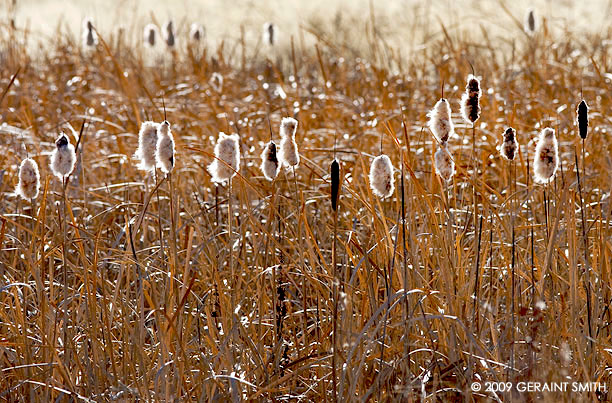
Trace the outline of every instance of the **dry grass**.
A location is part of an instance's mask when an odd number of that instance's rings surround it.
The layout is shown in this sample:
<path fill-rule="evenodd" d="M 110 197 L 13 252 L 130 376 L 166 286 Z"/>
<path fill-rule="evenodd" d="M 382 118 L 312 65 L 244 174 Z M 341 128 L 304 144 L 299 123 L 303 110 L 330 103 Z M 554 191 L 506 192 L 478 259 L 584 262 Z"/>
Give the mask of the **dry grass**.
<path fill-rule="evenodd" d="M 109 35 L 93 54 L 83 53 L 73 38 L 62 33 L 33 61 L 23 43 L 25 32 L 3 26 L 1 91 L 20 67 L 20 74 L 2 102 L 0 241 L 0 398 L 15 401 L 48 401 L 69 393 L 77 400 L 235 400 L 353 399 L 400 400 L 510 399 L 510 394 L 470 393 L 471 381 L 609 381 L 611 301 L 610 150 L 610 57 L 606 32 L 553 36 L 545 23 L 533 39 L 513 25 L 509 40 L 442 28 L 406 60 L 370 30 L 363 34 L 370 46 L 364 58 L 326 38 L 314 49 L 296 44 L 277 51 L 271 63 L 262 57 L 264 49 L 233 40 L 206 50 L 201 60 L 183 49 L 157 60 Z M 485 89 L 472 157 L 472 128 L 453 115 L 459 137 L 449 140 L 458 171 L 450 186 L 442 184 L 433 171 L 434 141 L 425 128 L 426 111 L 439 99 L 441 81 L 456 113 L 470 61 Z M 177 144 L 177 164 L 170 181 L 142 174 L 134 160 L 139 124 L 146 119 L 163 120 L 162 94 Z M 268 115 L 278 143 L 278 126 L 283 115 L 297 118 L 301 164 L 295 172 L 282 172 L 273 184 L 265 180 L 258 168 L 260 151 L 269 138 Z M 83 121 L 87 122 L 79 148 L 77 168 L 67 188 L 67 216 L 63 216 L 61 183 L 49 173 L 48 155 L 59 130 L 71 125 L 77 134 Z M 559 137 L 563 169 L 549 186 L 534 185 L 529 167 L 538 127 L 554 126 Z M 207 171 L 218 131 L 240 133 L 243 164 L 231 187 L 214 186 Z M 396 166 L 396 191 L 390 199 L 378 200 L 366 181 L 371 159 L 379 154 L 382 135 L 383 149 Z M 41 166 L 42 193 L 33 206 L 12 196 L 20 163 L 27 151 Z M 342 178 L 333 267 L 332 252 L 335 215 L 331 208 L 329 171 L 335 142 Z M 574 116 L 581 89 L 592 110 L 584 164 Z M 501 158 L 496 149 L 508 124 L 516 128 L 521 149 L 514 167 Z M 224 76 L 221 93 L 208 83 L 214 71 Z M 568 395 L 545 393 L 521 397 L 554 401 Z M 580 162 L 582 204 L 579 193 L 575 160 Z M 332 331 L 338 329 L 333 355 Z M 574 398 L 596 398 L 587 393 Z"/>

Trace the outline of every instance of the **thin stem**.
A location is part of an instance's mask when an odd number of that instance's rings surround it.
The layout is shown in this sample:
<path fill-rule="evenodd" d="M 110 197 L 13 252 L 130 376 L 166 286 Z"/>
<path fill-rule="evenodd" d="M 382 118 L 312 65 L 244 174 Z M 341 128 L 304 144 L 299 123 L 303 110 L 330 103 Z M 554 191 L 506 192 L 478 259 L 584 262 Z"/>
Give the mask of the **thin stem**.
<path fill-rule="evenodd" d="M 575 162 L 579 195 L 580 199 L 582 227 L 582 232 L 584 252 L 584 268 L 585 278 L 584 285 L 586 293 L 587 303 L 587 321 L 589 337 L 589 345 L 591 350 L 593 347 L 593 343 L 591 321 L 591 300 L 590 277 L 590 273 L 588 259 L 588 239 L 586 229 L 586 221 L 584 213 L 584 201 L 581 186 L 581 179 L 578 166 L 577 154 L 575 151 Z M 584 172 L 584 141 L 583 143 L 583 174 Z"/>
<path fill-rule="evenodd" d="M 68 303 L 69 299 L 68 292 L 68 283 L 66 261 L 66 216 L 67 212 L 66 199 L 66 193 L 67 181 L 64 176 L 62 179 L 62 218 L 61 222 L 62 228 L 62 265 L 63 271 L 64 291 L 63 295 L 64 299 L 63 326 L 63 340 L 64 356 L 66 359 L 68 352 L 68 328 L 67 324 L 68 320 Z"/>
<path fill-rule="evenodd" d="M 296 243 L 299 256 L 298 262 L 300 266 L 300 270 L 302 275 L 302 294 L 303 316 L 303 342 L 305 347 L 308 346 L 307 329 L 308 318 L 307 313 L 307 302 L 305 266 L 303 262 L 302 246 L 301 223 L 301 213 L 300 209 L 301 203 L 301 197 L 298 186 L 295 166 L 292 166 L 293 177 L 295 186 L 296 206 L 296 220 L 298 236 L 297 243 Z"/>
<path fill-rule="evenodd" d="M 337 350 L 338 339 L 337 334 L 338 299 L 338 287 L 337 266 L 336 244 L 337 240 L 337 211 L 334 211 L 334 217 L 332 245 L 332 252 L 333 292 L 333 326 L 332 343 L 333 347 L 332 364 L 332 378 L 333 398 L 334 402 L 338 402 L 337 389 L 337 377 L 336 372 Z"/>
<path fill-rule="evenodd" d="M 228 263 L 228 267 L 230 271 L 231 279 L 230 284 L 233 284 L 234 280 L 233 250 L 232 240 L 233 236 L 232 231 L 232 223 L 233 219 L 232 212 L 232 203 L 231 199 L 232 193 L 232 177 L 228 181 L 228 200 L 227 198 L 228 206 L 227 226 L 228 236 L 228 244 L 229 252 Z M 235 302 L 233 288 L 232 286 L 231 295 L 231 301 L 232 313 L 234 312 Z"/>

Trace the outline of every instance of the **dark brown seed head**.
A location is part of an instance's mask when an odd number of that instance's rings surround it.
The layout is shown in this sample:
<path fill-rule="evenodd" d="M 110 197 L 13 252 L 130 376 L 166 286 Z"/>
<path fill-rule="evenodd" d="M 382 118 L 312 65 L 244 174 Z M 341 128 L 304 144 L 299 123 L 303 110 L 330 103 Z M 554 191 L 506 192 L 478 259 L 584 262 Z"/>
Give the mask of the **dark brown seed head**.
<path fill-rule="evenodd" d="M 466 90 L 461 100 L 461 111 L 463 118 L 473 124 L 479 119 L 481 110 L 479 103 L 481 92 L 479 80 L 471 74 L 468 77 L 468 82 L 466 86 Z"/>
<path fill-rule="evenodd" d="M 64 133 L 61 133 L 60 137 L 58 138 L 56 142 L 56 146 L 58 149 L 64 147 L 68 145 L 68 139 Z"/>
<path fill-rule="evenodd" d="M 586 100 L 582 100 L 578 106 L 577 111 L 578 118 L 579 134 L 582 139 L 586 139 L 587 135 L 588 123 L 588 107 L 585 101 Z"/>
<path fill-rule="evenodd" d="M 278 164 L 277 153 L 276 145 L 274 142 L 270 142 L 269 145 L 268 151 L 266 156 L 268 161 Z"/>
<path fill-rule="evenodd" d="M 501 146 L 501 152 L 502 156 L 508 160 L 514 160 L 517 151 L 518 145 L 516 141 L 516 131 L 511 126 L 503 133 L 504 140 Z"/>
<path fill-rule="evenodd" d="M 337 209 L 337 204 L 339 195 L 340 181 L 340 167 L 338 162 L 335 158 L 331 165 L 331 196 L 332 208 L 335 212 Z"/>

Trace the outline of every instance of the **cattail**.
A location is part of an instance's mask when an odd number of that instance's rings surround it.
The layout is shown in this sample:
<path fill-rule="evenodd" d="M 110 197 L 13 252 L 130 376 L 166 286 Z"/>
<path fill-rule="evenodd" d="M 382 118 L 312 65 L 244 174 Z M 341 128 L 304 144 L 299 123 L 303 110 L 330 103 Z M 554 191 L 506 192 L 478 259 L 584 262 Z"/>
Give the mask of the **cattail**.
<path fill-rule="evenodd" d="M 539 183 L 547 183 L 552 180 L 558 168 L 559 163 L 558 150 L 558 145 L 554 130 L 550 128 L 545 128 L 540 135 L 536 146 L 534 160 L 534 180 Z"/>
<path fill-rule="evenodd" d="M 221 93 L 223 88 L 223 77 L 220 73 L 216 72 L 214 72 L 211 77 L 209 82 L 211 86 L 216 92 Z"/>
<path fill-rule="evenodd" d="M 443 144 L 436 152 L 434 156 L 435 169 L 437 174 L 445 181 L 448 182 L 451 180 L 454 175 L 455 171 L 455 165 L 452 156 L 448 150 L 446 144 Z"/>
<path fill-rule="evenodd" d="M 268 22 L 264 24 L 263 29 L 263 41 L 266 45 L 270 46 L 274 46 L 277 42 L 277 31 L 276 27 L 273 23 L 269 22 Z"/>
<path fill-rule="evenodd" d="M 266 179 L 270 181 L 274 180 L 278 174 L 280 169 L 280 165 L 277 156 L 277 148 L 276 144 L 271 140 L 265 147 L 261 155 L 262 162 L 261 165 L 261 169 Z"/>
<path fill-rule="evenodd" d="M 278 158 L 282 165 L 287 167 L 296 166 L 299 164 L 300 160 L 297 144 L 295 140 L 295 136 L 298 124 L 298 121 L 290 117 L 286 117 L 281 120 L 280 133 L 281 139 L 280 146 L 280 150 L 278 154 Z"/>
<path fill-rule="evenodd" d="M 151 121 L 146 121 L 141 124 L 139 135 L 139 146 L 134 156 L 140 160 L 139 169 L 147 171 L 155 170 L 156 164 L 156 154 L 159 124 Z"/>
<path fill-rule="evenodd" d="M 535 32 L 537 27 L 536 24 L 536 18 L 534 9 L 531 8 L 527 10 L 527 11 L 524 24 L 524 28 L 526 32 L 530 35 L 533 35 Z"/>
<path fill-rule="evenodd" d="M 214 152 L 216 159 L 208 166 L 208 170 L 212 177 L 213 182 L 222 182 L 230 179 L 235 176 L 240 167 L 239 138 L 237 134 L 228 135 L 223 132 L 219 132 L 219 137 L 215 146 Z"/>
<path fill-rule="evenodd" d="M 166 44 L 169 48 L 173 48 L 175 45 L 175 36 L 174 32 L 173 23 L 172 21 L 168 21 L 164 26 L 163 30 L 164 38 Z"/>
<path fill-rule="evenodd" d="M 157 39 L 159 35 L 159 31 L 157 26 L 153 24 L 147 24 L 144 29 L 144 42 L 147 47 L 152 48 L 156 46 Z"/>
<path fill-rule="evenodd" d="M 340 182 L 340 169 L 339 162 L 335 158 L 331 165 L 331 200 L 333 212 L 337 210 L 337 205 L 339 196 Z"/>
<path fill-rule="evenodd" d="M 382 154 L 374 159 L 371 165 L 369 176 L 370 185 L 373 192 L 376 196 L 383 198 L 389 197 L 394 192 L 394 184 L 393 167 L 391 161 L 387 155 Z"/>
<path fill-rule="evenodd" d="M 460 111 L 465 121 L 474 124 L 479 119 L 481 110 L 480 108 L 479 101 L 481 92 L 479 80 L 474 75 L 470 74 L 468 77 L 468 82 L 466 86 L 466 90 L 462 97 Z"/>
<path fill-rule="evenodd" d="M 19 172 L 19 182 L 16 189 L 15 194 L 26 200 L 32 200 L 38 197 L 40 186 L 40 177 L 37 163 L 33 159 L 27 158 L 21 162 Z"/>
<path fill-rule="evenodd" d="M 157 141 L 156 154 L 155 153 L 157 166 L 165 173 L 170 173 L 174 167 L 175 161 L 175 146 L 173 136 L 170 127 L 170 123 L 167 121 L 163 121 L 158 127 Z"/>
<path fill-rule="evenodd" d="M 76 161 L 75 148 L 69 141 L 67 136 L 62 132 L 56 142 L 56 147 L 51 156 L 51 162 L 50 167 L 55 176 L 63 180 L 66 177 L 73 171 Z"/>
<path fill-rule="evenodd" d="M 97 46 L 98 42 L 98 38 L 96 33 L 93 28 L 93 25 L 91 19 L 87 18 L 83 22 L 83 46 L 88 48 L 92 48 Z"/>
<path fill-rule="evenodd" d="M 451 111 L 449 103 L 445 98 L 441 98 L 427 115 L 429 117 L 428 126 L 433 134 L 440 143 L 446 143 L 448 140 L 454 133 L 453 125 L 451 117 Z"/>
<path fill-rule="evenodd" d="M 579 132 L 580 136 L 583 140 L 587 138 L 588 122 L 588 112 L 589 108 L 585 100 L 582 100 L 579 104 L 577 108 L 577 120 L 579 128 Z"/>
<path fill-rule="evenodd" d="M 191 24 L 189 36 L 191 41 L 195 43 L 198 43 L 204 39 L 205 34 L 205 30 L 203 26 L 199 24 L 194 23 L 192 24 Z"/>
<path fill-rule="evenodd" d="M 514 128 L 510 127 L 506 129 L 503 135 L 503 142 L 500 149 L 500 152 L 503 157 L 508 160 L 514 160 L 516 153 L 518 149 L 518 144 L 516 138 L 516 132 Z"/>

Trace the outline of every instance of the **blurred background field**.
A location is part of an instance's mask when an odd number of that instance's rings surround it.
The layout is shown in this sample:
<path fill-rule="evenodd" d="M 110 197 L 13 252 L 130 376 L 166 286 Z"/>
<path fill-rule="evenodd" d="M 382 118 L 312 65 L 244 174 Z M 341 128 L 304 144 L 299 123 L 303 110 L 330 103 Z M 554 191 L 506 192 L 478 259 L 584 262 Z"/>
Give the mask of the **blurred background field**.
<path fill-rule="evenodd" d="M 181 2 L 3 0 L 0 15 L 0 270 L 0 398 L 10 401 L 137 400 L 184 401 L 335 401 L 541 401 L 610 399 L 610 391 L 593 390 L 578 394 L 472 391 L 472 381 L 602 382 L 612 389 L 612 325 L 610 274 L 612 267 L 611 136 L 612 28 L 609 23 L 612 2 L 361 1 Z M 141 122 L 164 119 L 164 105 L 176 140 L 176 166 L 170 180 L 138 170 L 135 156 Z M 442 94 L 450 100 L 457 136 L 449 142 L 458 169 L 451 183 L 443 184 L 432 169 L 436 143 L 426 127 L 427 113 Z M 278 127 L 285 115 L 299 120 L 297 135 L 302 162 L 296 171 L 282 172 L 274 183 L 265 180 L 259 169 L 261 151 L 271 135 L 278 144 Z M 207 169 L 219 131 L 240 134 L 242 166 L 230 187 L 212 183 Z M 532 183 L 535 136 L 548 125 L 557 131 L 562 164 L 554 182 L 545 186 Z M 61 182 L 50 173 L 49 156 L 60 131 L 66 132 L 74 145 L 80 137 L 77 165 L 66 191 L 65 211 Z M 370 162 L 383 151 L 395 166 L 395 189 L 390 199 L 375 198 L 367 183 Z M 20 162 L 28 155 L 40 166 L 42 189 L 34 204 L 14 196 Z M 459 102 L 472 67 L 482 84 L 482 115 L 474 127 L 461 120 Z M 145 23 L 161 24 L 174 20 L 178 46 L 169 49 L 161 40 L 152 51 L 141 42 Z M 330 165 L 334 156 L 340 161 L 342 178 L 335 260 L 333 254 L 334 215 L 330 207 Z M 500 136 L 509 125 L 517 129 L 520 151 L 514 166 L 499 157 Z M 590 106 L 589 138 L 583 143 L 577 135 L 575 107 L 583 96 Z M 83 17 L 91 17 L 102 41 L 91 50 L 81 43 Z M 263 23 L 277 23 L 281 40 L 272 47 L 262 42 Z M 207 29 L 204 43 L 188 42 L 187 32 L 194 21 Z M 528 7 L 534 7 L 538 23 L 535 33 L 525 32 L 523 23 Z"/>
<path fill-rule="evenodd" d="M 509 2 L 468 0 L 427 2 L 414 0 L 373 1 L 365 0 L 260 1 L 240 0 L 226 2 L 181 0 L 177 1 L 96 0 L 63 1 L 55 0 L 2 0 L 3 15 L 14 16 L 18 24 L 41 34 L 44 41 L 53 40 L 58 26 L 64 31 L 79 35 L 84 17 L 92 18 L 101 32 L 109 32 L 123 26 L 129 33 L 128 37 L 131 42 L 140 40 L 142 27 L 153 19 L 162 25 L 169 19 L 175 20 L 179 34 L 186 33 L 191 22 L 204 24 L 210 45 L 216 45 L 223 40 L 239 40 L 242 25 L 248 40 L 257 42 L 261 37 L 261 26 L 271 20 L 279 27 L 281 42 L 286 45 L 291 35 L 312 43 L 314 37 L 303 30 L 310 30 L 331 36 L 335 45 L 343 44 L 353 47 L 367 48 L 363 33 L 373 14 L 380 34 L 392 46 L 401 48 L 405 54 L 421 46 L 427 46 L 428 42 L 440 34 L 439 23 L 443 22 L 448 32 L 460 32 L 477 40 L 482 28 L 490 35 L 511 40 L 517 28 L 514 21 L 501 7 L 507 8 L 522 23 L 525 12 L 529 7 L 537 9 L 539 14 L 547 19 L 549 29 L 562 33 L 568 30 L 572 32 L 600 32 L 608 27 L 612 11 L 612 4 L 605 0 L 595 0 L 584 3 L 568 1 L 522 0 Z"/>

